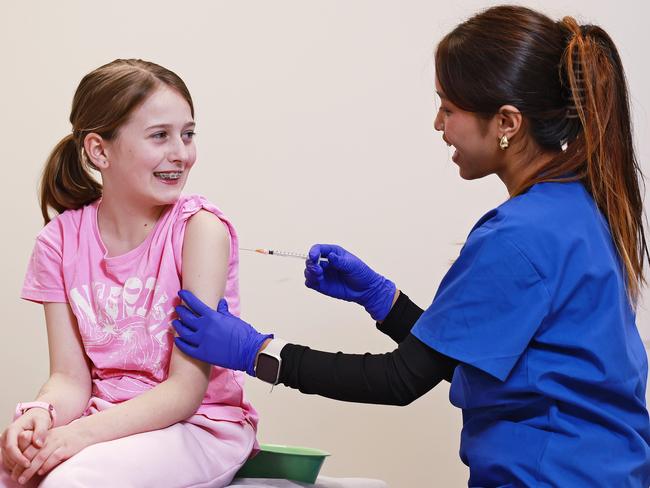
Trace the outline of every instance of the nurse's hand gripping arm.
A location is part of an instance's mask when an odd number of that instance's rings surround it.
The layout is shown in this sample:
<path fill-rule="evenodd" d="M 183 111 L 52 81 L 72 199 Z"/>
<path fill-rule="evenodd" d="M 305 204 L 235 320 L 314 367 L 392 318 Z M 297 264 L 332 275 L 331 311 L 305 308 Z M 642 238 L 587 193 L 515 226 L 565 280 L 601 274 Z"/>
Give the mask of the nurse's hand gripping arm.
<path fill-rule="evenodd" d="M 27 479 L 37 472 L 46 473 L 60 463 L 89 445 L 166 427 L 189 417 L 195 413 L 201 403 L 208 385 L 211 366 L 185 355 L 175 347 L 172 353 L 168 378 L 147 392 L 104 411 L 82 418 L 72 424 L 50 430 L 41 449 L 24 474 Z M 216 298 L 223 295 L 230 247 L 229 236 L 225 227 L 214 215 L 201 210 L 189 220 L 184 237 L 182 280 L 184 286 L 193 290 L 206 301 L 215 302 Z"/>
<path fill-rule="evenodd" d="M 254 368 L 257 354 L 274 335 L 268 334 L 260 334 L 250 325 L 229 312 L 226 300 L 222 298 L 219 302 L 216 311 L 209 307 L 189 291 L 182 290 L 178 293 L 185 304 L 175 308 L 179 319 L 172 321 L 173 325 L 179 335 L 175 340 L 178 348 L 190 356 L 225 368 L 247 372 L 250 376 L 255 376 Z"/>
<path fill-rule="evenodd" d="M 363 306 L 375 321 L 381 322 L 387 316 L 399 293 L 394 283 L 376 272 L 354 255 L 338 245 L 316 244 L 310 250 L 305 272 L 306 286 L 328 296 L 356 303 Z M 319 261 L 319 257 L 325 258 L 329 261 Z"/>
<path fill-rule="evenodd" d="M 457 363 L 427 346 L 407 331 L 397 350 L 384 354 L 348 354 L 313 351 L 307 347 L 287 343 L 281 350 L 282 361 L 279 382 L 304 392 L 347 401 L 396 405 L 405 405 L 420 397 L 443 379 L 450 380 Z M 182 290 L 179 294 L 186 304 L 176 308 L 179 318 L 172 323 L 180 335 L 176 339 L 177 346 L 189 355 L 211 362 L 220 366 L 245 371 L 253 377 L 256 357 L 272 336 L 258 333 L 252 326 L 228 312 L 226 303 L 222 300 L 216 310 L 211 309 L 189 292 Z M 390 327 L 402 335 L 406 329 L 399 324 L 410 321 L 420 313 L 413 313 L 413 317 L 388 316 L 386 322 L 395 322 Z M 405 295 L 400 295 L 394 313 L 401 313 L 406 309 L 399 304 L 407 305 L 411 303 Z"/>

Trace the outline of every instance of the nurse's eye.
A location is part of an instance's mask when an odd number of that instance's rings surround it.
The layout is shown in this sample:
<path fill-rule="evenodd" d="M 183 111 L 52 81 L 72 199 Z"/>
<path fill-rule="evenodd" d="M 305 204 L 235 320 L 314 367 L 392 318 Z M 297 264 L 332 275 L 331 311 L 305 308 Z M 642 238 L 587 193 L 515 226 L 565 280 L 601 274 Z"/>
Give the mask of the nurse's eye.
<path fill-rule="evenodd" d="M 166 138 L 167 136 L 167 132 L 163 131 L 159 131 L 161 132 L 157 132 L 151 135 L 151 137 L 155 139 L 162 140 Z"/>

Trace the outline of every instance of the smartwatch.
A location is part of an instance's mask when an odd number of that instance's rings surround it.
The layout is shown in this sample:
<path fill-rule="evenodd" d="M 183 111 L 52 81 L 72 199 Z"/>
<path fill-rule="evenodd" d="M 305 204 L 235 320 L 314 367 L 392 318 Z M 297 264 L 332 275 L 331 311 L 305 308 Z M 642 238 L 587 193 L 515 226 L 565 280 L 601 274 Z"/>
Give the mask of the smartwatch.
<path fill-rule="evenodd" d="M 287 343 L 287 342 L 280 339 L 272 339 L 265 348 L 265 349 L 258 353 L 258 354 L 255 366 L 255 376 L 259 379 L 273 385 L 277 385 L 279 381 L 281 362 L 282 362 L 280 352 Z"/>
<path fill-rule="evenodd" d="M 55 423 L 56 417 L 56 412 L 54 407 L 51 403 L 36 401 L 31 402 L 26 402 L 18 403 L 15 410 L 14 416 L 14 420 L 21 416 L 28 410 L 32 408 L 41 408 L 47 410 L 50 416 L 52 427 Z"/>

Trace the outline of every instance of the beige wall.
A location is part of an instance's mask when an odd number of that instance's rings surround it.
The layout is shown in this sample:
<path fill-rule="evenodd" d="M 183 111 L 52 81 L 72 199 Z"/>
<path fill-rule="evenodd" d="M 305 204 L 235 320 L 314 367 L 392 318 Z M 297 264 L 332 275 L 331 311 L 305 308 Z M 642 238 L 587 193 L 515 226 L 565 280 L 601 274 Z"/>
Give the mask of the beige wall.
<path fill-rule="evenodd" d="M 177 71 L 191 88 L 197 109 L 199 159 L 186 191 L 203 193 L 224 209 L 237 225 L 243 246 L 306 250 L 314 242 L 338 242 L 357 252 L 379 271 L 391 277 L 421 306 L 428 305 L 443 274 L 475 220 L 507 196 L 496 178 L 472 182 L 461 181 L 438 134 L 431 131 L 434 113 L 431 57 L 436 41 L 459 21 L 489 3 L 485 1 L 308 1 L 97 1 L 13 2 L 2 0 L 0 14 L 2 191 L 0 195 L 7 225 L 2 233 L 0 304 L 4 321 L 0 334 L 0 418 L 8 420 L 16 401 L 32 399 L 48 372 L 47 346 L 41 307 L 17 299 L 35 234 L 42 227 L 35 193 L 41 165 L 50 148 L 70 130 L 67 118 L 74 89 L 84 73 L 117 57 L 139 57 L 155 61 Z M 334 453 L 323 468 L 327 474 L 381 477 L 395 487 L 462 486 L 468 473 L 457 457 L 461 414 L 448 404 L 448 387 L 442 386 L 407 408 L 352 405 L 301 395 L 280 386 L 271 393 L 266 385 L 250 380 L 247 391 L 262 415 L 260 441 L 316 446 Z M 244 254 L 241 265 L 243 316 L 259 328 L 316 348 L 354 352 L 390 350 L 391 345 L 357 306 L 324 298 L 303 287 L 301 262 Z M 529 2 L 556 17 L 571 13 L 604 26 L 619 44 L 630 82 L 640 163 L 650 174 L 649 115 L 650 104 L 647 48 L 650 44 L 645 2 L 596 2 L 577 0 L 569 10 L 564 1 Z M 645 337 L 650 336 L 649 313 L 641 309 L 638 321 Z"/>

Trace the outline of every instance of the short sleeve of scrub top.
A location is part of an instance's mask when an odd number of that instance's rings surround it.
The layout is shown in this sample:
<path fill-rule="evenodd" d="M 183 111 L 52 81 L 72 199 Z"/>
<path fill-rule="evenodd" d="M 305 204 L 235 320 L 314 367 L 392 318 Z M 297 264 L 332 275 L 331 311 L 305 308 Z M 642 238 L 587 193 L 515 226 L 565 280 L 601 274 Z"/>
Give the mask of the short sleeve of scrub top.
<path fill-rule="evenodd" d="M 437 351 L 481 370 L 502 381 L 506 379 L 549 312 L 550 296 L 538 272 L 514 242 L 497 230 L 479 224 L 470 234 L 457 259 L 441 283 L 433 302 L 416 323 L 411 331 L 417 338 Z"/>

